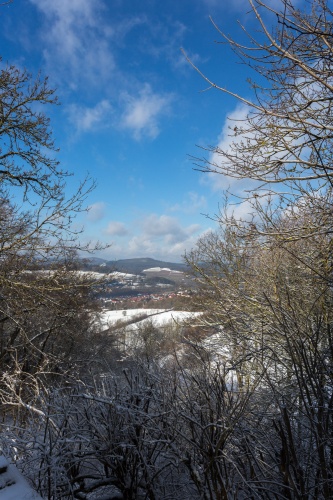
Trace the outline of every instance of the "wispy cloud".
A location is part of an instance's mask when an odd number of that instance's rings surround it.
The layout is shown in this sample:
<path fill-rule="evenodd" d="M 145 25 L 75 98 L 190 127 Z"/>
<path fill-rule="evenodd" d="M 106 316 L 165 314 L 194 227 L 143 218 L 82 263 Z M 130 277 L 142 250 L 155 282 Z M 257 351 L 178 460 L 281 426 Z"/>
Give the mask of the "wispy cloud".
<path fill-rule="evenodd" d="M 126 45 L 130 32 L 140 25 L 144 25 L 148 33 L 147 44 L 141 39 L 138 49 L 141 58 L 146 47 L 145 57 L 155 58 L 152 48 L 156 48 L 156 58 L 171 52 L 173 60 L 176 53 L 174 49 L 170 51 L 170 39 L 174 43 L 183 36 L 184 26 L 178 23 L 161 34 L 161 26 L 155 31 L 161 35 L 160 40 L 154 44 L 150 37 L 155 28 L 153 22 L 144 15 L 128 15 L 121 19 L 110 19 L 109 6 L 102 0 L 59 0 L 51 2 L 47 0 L 29 0 L 36 8 L 41 16 L 42 22 L 37 34 L 42 42 L 46 71 L 62 90 L 64 96 L 63 101 L 80 96 L 80 103 L 66 107 L 68 116 L 76 131 L 82 133 L 106 124 L 129 131 L 132 137 L 137 141 L 143 138 L 155 139 L 160 134 L 161 117 L 170 111 L 173 98 L 172 94 L 153 91 L 151 84 L 145 83 L 147 76 L 123 63 L 121 52 Z M 181 56 L 177 48 L 177 57 Z M 111 109 L 114 113 L 111 121 Z M 82 105 L 85 101 L 90 103 Z M 172 32 L 172 36 L 166 36 Z"/>
<path fill-rule="evenodd" d="M 124 236 L 128 234 L 128 231 L 124 223 L 117 221 L 110 221 L 105 231 L 105 233 L 111 236 Z"/>
<path fill-rule="evenodd" d="M 103 21 L 103 3 L 99 0 L 92 2 L 88 0 L 59 0 L 51 2 L 47 0 L 29 0 L 44 16 L 45 22 L 40 32 L 44 45 L 44 56 L 48 65 L 48 72 L 55 76 L 65 75 L 72 89 L 82 80 L 96 83 L 103 79 L 106 73 L 113 69 L 115 65 L 114 58 L 107 41 L 113 35 L 113 29 Z"/>
<path fill-rule="evenodd" d="M 102 127 L 104 128 L 110 125 L 110 116 L 112 112 L 112 107 L 109 101 L 105 99 L 99 102 L 93 107 L 87 107 L 81 106 L 74 104 L 68 106 L 67 111 L 70 121 L 74 126 L 77 132 L 86 132 L 98 129 Z"/>
<path fill-rule="evenodd" d="M 163 59 L 163 61 L 168 61 L 171 67 L 176 70 L 190 68 L 180 48 L 183 46 L 185 37 L 188 31 L 188 29 L 182 22 L 169 19 L 168 22 L 163 22 L 156 20 L 147 24 L 147 32 L 149 33 L 149 37 L 141 40 L 141 50 L 153 57 L 155 59 Z M 191 53 L 191 60 L 197 64 L 201 60 L 199 55 L 195 53 Z"/>
<path fill-rule="evenodd" d="M 149 84 L 145 84 L 136 96 L 131 95 L 127 93 L 123 94 L 122 99 L 124 103 L 124 109 L 120 123 L 122 128 L 130 130 L 136 140 L 146 137 L 153 139 L 156 138 L 160 131 L 159 125 L 159 121 L 162 116 L 168 113 L 172 97 L 170 94 L 159 94 L 154 92 Z"/>
<path fill-rule="evenodd" d="M 88 221 L 92 222 L 96 222 L 102 219 L 105 215 L 106 208 L 106 204 L 103 202 L 96 202 L 88 207 L 88 212 L 87 217 Z"/>

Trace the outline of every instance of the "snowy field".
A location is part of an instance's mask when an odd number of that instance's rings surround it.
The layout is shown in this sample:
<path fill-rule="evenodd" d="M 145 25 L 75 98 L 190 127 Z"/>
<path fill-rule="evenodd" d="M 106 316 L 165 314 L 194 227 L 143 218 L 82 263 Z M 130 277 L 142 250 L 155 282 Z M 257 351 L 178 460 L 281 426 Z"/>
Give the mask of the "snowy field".
<path fill-rule="evenodd" d="M 93 280 L 100 281 L 107 279 L 112 280 L 116 279 L 121 280 L 125 280 L 134 279 L 137 275 L 132 274 L 115 271 L 107 274 L 98 272 L 92 271 L 72 270 L 74 271 L 67 271 L 68 276 L 72 275 L 76 275 L 83 278 L 88 278 Z M 47 275 L 51 276 L 57 273 L 59 271 L 51 270 L 35 270 L 33 271 L 29 270 L 25 270 L 24 273 L 27 274 L 32 274 Z"/>
<path fill-rule="evenodd" d="M 103 326 L 110 326 L 118 321 L 124 321 L 122 322 L 130 321 L 143 316 L 147 316 L 147 318 L 138 321 L 134 324 L 141 325 L 147 321 L 152 321 L 157 326 L 161 326 L 167 323 L 173 322 L 176 324 L 181 323 L 191 318 L 193 318 L 201 314 L 200 312 L 177 311 L 161 309 L 130 309 L 126 310 L 106 311 L 101 313 L 100 320 Z M 132 323 L 131 328 L 135 327 Z"/>

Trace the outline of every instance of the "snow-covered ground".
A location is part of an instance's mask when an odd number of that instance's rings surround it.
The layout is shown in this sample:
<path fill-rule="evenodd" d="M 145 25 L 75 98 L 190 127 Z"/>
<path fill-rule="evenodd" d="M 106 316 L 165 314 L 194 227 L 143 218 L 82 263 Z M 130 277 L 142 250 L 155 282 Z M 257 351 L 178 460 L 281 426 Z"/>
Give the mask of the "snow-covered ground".
<path fill-rule="evenodd" d="M 69 275 L 75 275 L 88 278 L 95 280 L 113 279 L 124 280 L 134 279 L 137 275 L 132 274 L 115 271 L 107 274 L 98 272 L 92 271 L 73 270 L 66 273 Z M 26 274 L 34 274 L 47 275 L 52 276 L 58 272 L 54 270 L 38 270 L 30 271 L 32 270 L 27 270 L 23 272 Z"/>
<path fill-rule="evenodd" d="M 230 358 L 230 348 L 224 342 L 224 338 L 221 332 L 212 335 L 204 339 L 201 344 L 206 350 L 214 354 L 214 359 L 219 360 L 221 356 L 225 359 Z"/>
<path fill-rule="evenodd" d="M 183 274 L 183 272 L 181 271 L 171 270 L 170 268 L 152 267 L 154 268 L 149 268 L 142 271 L 144 273 L 155 272 L 159 272 L 163 271 L 165 272 L 174 273 Z"/>
<path fill-rule="evenodd" d="M 105 274 L 97 272 L 91 271 L 83 271 L 79 270 L 81 271 L 72 271 L 83 277 L 86 276 L 86 277 L 90 277 L 97 280 L 102 280 L 106 278 L 111 279 L 119 279 L 117 280 L 126 279 L 132 279 L 136 277 L 136 275 L 127 273 L 119 272 L 118 271 Z"/>
<path fill-rule="evenodd" d="M 2 455 L 0 455 L 0 500 L 43 500 L 29 485 L 25 479 L 14 465 L 8 463 L 7 459 Z"/>
<path fill-rule="evenodd" d="M 178 311 L 161 309 L 127 309 L 129 310 L 105 311 L 100 315 L 101 324 L 104 326 L 110 326 L 118 321 L 126 322 L 141 317 L 146 316 L 148 317 L 137 321 L 134 325 L 142 325 L 144 322 L 151 321 L 157 326 L 161 326 L 167 323 L 173 322 L 177 324 L 202 314 L 198 312 Z M 130 328 L 133 328 L 133 323 Z"/>

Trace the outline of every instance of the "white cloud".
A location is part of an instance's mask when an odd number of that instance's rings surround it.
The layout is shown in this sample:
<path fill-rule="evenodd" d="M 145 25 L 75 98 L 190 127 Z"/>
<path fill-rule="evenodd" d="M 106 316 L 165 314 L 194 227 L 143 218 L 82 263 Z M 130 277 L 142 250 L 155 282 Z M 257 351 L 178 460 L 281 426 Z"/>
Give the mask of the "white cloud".
<path fill-rule="evenodd" d="M 96 202 L 88 207 L 88 212 L 87 219 L 92 222 L 96 222 L 100 220 L 104 217 L 105 213 L 106 205 L 104 202 Z"/>
<path fill-rule="evenodd" d="M 179 232 L 180 226 L 176 218 L 164 215 L 159 216 L 155 214 L 151 214 L 143 221 L 142 225 L 145 233 L 149 235 L 158 236 L 163 236 L 175 231 Z"/>
<path fill-rule="evenodd" d="M 233 194 L 240 196 L 244 195 L 245 190 L 253 189 L 256 184 L 248 179 L 243 179 L 239 180 L 233 177 L 218 173 L 219 169 L 218 167 L 224 162 L 223 158 L 217 151 L 210 154 L 208 160 L 213 170 L 215 165 L 218 172 L 213 172 L 205 173 L 202 179 L 204 184 L 208 183 L 214 192 L 221 191 L 229 191 Z M 242 123 L 246 118 L 249 112 L 249 108 L 244 105 L 238 105 L 235 109 L 228 117 L 222 127 L 222 131 L 218 138 L 217 145 L 215 149 L 227 152 L 231 152 L 232 143 L 238 144 L 245 138 L 241 135 L 235 136 L 233 129 L 236 127 L 240 128 Z M 250 139 L 249 133 L 246 138 Z"/>
<path fill-rule="evenodd" d="M 44 16 L 45 21 L 41 33 L 44 45 L 44 56 L 48 65 L 48 72 L 54 76 L 65 75 L 69 85 L 75 88 L 76 84 L 83 80 L 97 83 L 115 67 L 114 59 L 109 47 L 108 40 L 113 33 L 112 28 L 103 21 L 103 3 L 99 0 L 58 0 L 54 1 L 44 0 L 29 0 Z"/>
<path fill-rule="evenodd" d="M 181 241 L 167 242 L 164 238 L 161 240 L 142 234 L 138 236 L 133 236 L 125 247 L 117 249 L 118 255 L 125 255 L 128 257 L 139 257 L 137 256 L 145 257 L 160 258 L 165 260 L 178 261 L 184 256 L 185 252 L 194 247 L 201 234 L 199 233 L 187 237 Z M 112 251 L 116 250 L 113 246 Z"/>
<path fill-rule="evenodd" d="M 115 221 L 110 221 L 105 231 L 106 234 L 113 236 L 124 236 L 128 234 L 128 232 L 125 225 L 121 222 Z"/>
<path fill-rule="evenodd" d="M 147 255 L 154 256 L 161 256 L 164 258 L 175 258 L 178 260 L 180 256 L 184 255 L 185 251 L 193 247 L 199 236 L 201 228 L 199 224 L 183 225 L 177 218 L 164 215 L 150 214 L 141 222 L 142 231 L 140 235 L 132 238 L 129 243 L 129 250 L 133 255 L 137 254 L 144 255 L 143 250 Z"/>
<path fill-rule="evenodd" d="M 111 237 L 111 245 L 110 249 L 104 252 L 104 257 L 112 259 L 142 257 L 160 258 L 166 260 L 179 261 L 185 253 L 195 246 L 197 241 L 204 233 L 199 224 L 193 224 L 185 225 L 176 218 L 165 215 L 149 214 L 138 223 L 127 228 L 124 223 L 117 221 L 111 221 L 104 232 Z M 126 237 L 121 240 L 120 237 Z"/>
<path fill-rule="evenodd" d="M 169 245 L 174 243 L 183 241 L 191 235 L 198 231 L 200 227 L 199 225 L 195 224 L 185 227 L 183 227 L 175 217 L 171 217 L 166 215 L 159 216 L 155 214 L 151 214 L 143 221 L 142 225 L 143 231 L 146 236 L 153 237 L 163 237 L 165 242 Z"/>
<path fill-rule="evenodd" d="M 122 97 L 125 104 L 125 108 L 120 123 L 121 127 L 130 130 L 136 140 L 140 140 L 142 137 L 146 136 L 153 139 L 159 134 L 159 127 L 158 122 L 160 117 L 168 112 L 170 103 L 172 99 L 171 95 L 166 95 L 155 93 L 152 90 L 149 84 L 145 84 L 136 97 L 132 96 L 125 92 Z"/>
<path fill-rule="evenodd" d="M 68 114 L 77 131 L 88 131 L 103 123 L 128 130 L 136 140 L 146 137 L 153 139 L 160 133 L 160 118 L 169 112 L 172 96 L 166 93 L 154 92 L 149 84 L 140 82 L 140 72 L 132 76 L 117 63 L 119 50 L 124 47 L 124 41 L 129 32 L 141 25 L 145 25 L 146 32 L 153 30 L 146 15 L 135 16 L 130 14 L 121 20 L 110 20 L 109 7 L 104 0 L 29 0 L 41 14 L 42 23 L 38 33 L 43 47 L 43 54 L 46 64 L 46 71 L 62 90 L 64 102 L 67 98 L 66 91 L 80 93 L 80 99 L 85 99 L 88 95 L 91 104 L 91 96 L 97 96 L 95 106 L 85 107 L 79 105 L 68 107 Z M 117 114 L 117 122 L 114 116 L 111 124 L 110 118 L 111 105 L 109 100 L 112 99 L 114 110 Z M 177 25 L 174 29 L 180 38 L 185 28 Z M 156 45 L 160 50 L 165 49 L 165 40 L 161 39 Z M 123 92 L 115 98 L 120 88 Z"/>
<path fill-rule="evenodd" d="M 222 131 L 218 138 L 218 143 L 216 147 L 216 151 L 211 153 L 208 160 L 212 169 L 216 168 L 216 172 L 205 173 L 203 177 L 203 183 L 209 184 L 213 192 L 220 191 L 225 195 L 227 193 L 226 198 L 222 204 L 227 203 L 227 214 L 229 217 L 233 216 L 239 220 L 251 220 L 256 211 L 255 206 L 257 200 L 264 206 L 269 198 L 274 199 L 269 189 L 264 187 L 262 182 L 257 181 L 246 178 L 239 178 L 231 177 L 223 173 L 219 173 L 219 166 L 223 166 L 223 162 L 226 161 L 228 166 L 230 162 L 218 153 L 219 150 L 231 155 L 236 154 L 232 147 L 233 144 L 238 145 L 243 142 L 248 146 L 251 142 L 256 143 L 256 133 L 251 131 L 240 133 L 242 127 L 246 128 L 247 117 L 251 111 L 250 108 L 244 105 L 238 105 L 225 121 L 222 128 Z M 274 157 L 278 158 L 286 152 L 282 149 L 272 148 L 271 144 L 267 143 L 262 150 L 263 154 L 267 154 L 267 157 Z M 253 199 L 252 195 L 255 191 L 260 198 Z M 237 134 L 235 129 L 238 129 Z"/>
<path fill-rule="evenodd" d="M 73 104 L 68 107 L 68 113 L 70 121 L 75 127 L 77 132 L 85 132 L 95 130 L 96 128 L 105 127 L 110 124 L 110 115 L 112 111 L 112 108 L 108 100 L 102 100 L 93 107 L 86 107 L 80 106 Z"/>

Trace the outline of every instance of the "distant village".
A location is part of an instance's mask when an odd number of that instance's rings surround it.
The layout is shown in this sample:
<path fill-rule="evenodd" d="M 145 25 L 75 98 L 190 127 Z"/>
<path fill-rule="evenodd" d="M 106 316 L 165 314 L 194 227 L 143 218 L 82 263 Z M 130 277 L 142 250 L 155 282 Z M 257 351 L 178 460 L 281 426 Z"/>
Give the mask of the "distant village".
<path fill-rule="evenodd" d="M 140 303 L 145 304 L 149 301 L 161 301 L 167 299 L 174 299 L 178 297 L 190 297 L 190 292 L 187 290 L 181 290 L 177 291 L 173 291 L 156 293 L 139 293 L 133 296 L 125 295 L 120 295 L 116 297 L 112 298 L 106 298 L 102 300 L 106 306 L 112 304 L 123 304 L 124 302 L 136 304 Z"/>
<path fill-rule="evenodd" d="M 174 300 L 190 297 L 192 293 L 189 286 L 189 279 L 182 271 L 175 271 L 168 268 L 155 267 L 143 270 L 141 274 L 134 274 L 119 272 L 110 273 L 110 281 L 106 280 L 98 292 L 104 306 L 112 308 L 125 304 L 131 308 L 131 304 L 136 307 L 140 304 L 143 308 L 150 302 L 164 302 L 168 300 Z"/>

